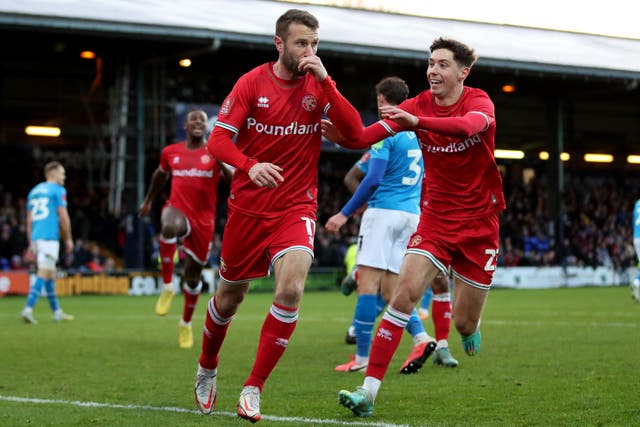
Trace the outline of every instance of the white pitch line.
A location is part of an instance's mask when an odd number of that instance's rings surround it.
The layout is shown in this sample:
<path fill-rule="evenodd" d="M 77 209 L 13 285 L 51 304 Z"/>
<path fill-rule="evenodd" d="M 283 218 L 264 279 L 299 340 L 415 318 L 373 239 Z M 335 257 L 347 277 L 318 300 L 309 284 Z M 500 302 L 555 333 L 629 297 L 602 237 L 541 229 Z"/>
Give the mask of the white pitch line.
<path fill-rule="evenodd" d="M 176 407 L 159 407 L 148 405 L 130 405 L 107 403 L 43 399 L 0 395 L 0 400 L 23 403 L 38 404 L 56 404 L 80 407 L 99 408 L 106 408 L 132 410 L 143 410 L 182 413 L 186 413 L 196 415 L 200 415 L 200 411 Z M 396 424 L 381 422 L 358 422 L 360 421 L 347 422 L 330 419 L 321 419 L 297 417 L 287 417 L 268 415 L 262 415 L 262 419 L 267 420 L 281 422 L 287 422 L 301 424 L 318 424 L 348 426 L 387 427 L 411 427 L 413 426 L 402 424 Z M 237 414 L 232 412 L 216 411 L 213 415 L 236 418 Z"/>
<path fill-rule="evenodd" d="M 487 318 L 482 321 L 483 324 L 490 324 L 498 326 L 543 326 L 547 325 L 558 326 L 576 326 L 609 327 L 636 328 L 640 326 L 639 322 L 632 321 L 628 322 L 594 321 L 586 322 L 579 320 L 566 320 L 562 321 L 542 320 L 535 320 L 531 321 L 523 320 L 514 320 L 492 319 Z M 123 321 L 154 319 L 155 322 L 159 316 L 152 314 L 125 314 L 121 315 L 105 314 L 90 314 L 80 316 L 76 314 L 76 318 L 93 321 L 98 320 Z M 319 316 L 301 314 L 299 320 L 304 322 L 341 323 L 349 322 L 353 318 L 337 316 L 330 318 Z M 264 320 L 264 314 L 240 314 L 233 320 L 245 321 L 249 320 L 253 321 L 260 320 Z M 12 313 L 1 312 L 0 319 L 10 319 L 19 320 L 19 316 Z M 178 315 L 168 315 L 163 318 L 171 321 L 178 320 L 182 317 Z M 204 322 L 205 315 L 194 315 L 195 323 Z M 45 315 L 41 317 L 43 322 L 50 320 L 50 316 Z"/>

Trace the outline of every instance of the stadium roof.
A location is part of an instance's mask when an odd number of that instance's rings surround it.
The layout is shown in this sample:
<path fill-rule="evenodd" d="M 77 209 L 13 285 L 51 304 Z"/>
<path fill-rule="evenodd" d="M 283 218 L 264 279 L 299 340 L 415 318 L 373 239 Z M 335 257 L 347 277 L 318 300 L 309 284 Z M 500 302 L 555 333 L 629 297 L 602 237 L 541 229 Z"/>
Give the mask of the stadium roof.
<path fill-rule="evenodd" d="M 51 30 L 156 39 L 176 39 L 214 46 L 220 43 L 249 43 L 271 46 L 275 21 L 287 8 L 304 8 L 319 17 L 321 28 L 321 50 L 387 58 L 424 60 L 431 41 L 440 36 L 456 38 L 473 46 L 481 57 L 478 66 L 493 68 L 611 79 L 640 80 L 640 40 L 635 40 L 521 27 L 421 17 L 321 6 L 303 5 L 276 1 L 256 0 L 112 0 L 106 1 L 68 0 L 0 0 L 0 27 L 12 27 L 47 31 Z"/>

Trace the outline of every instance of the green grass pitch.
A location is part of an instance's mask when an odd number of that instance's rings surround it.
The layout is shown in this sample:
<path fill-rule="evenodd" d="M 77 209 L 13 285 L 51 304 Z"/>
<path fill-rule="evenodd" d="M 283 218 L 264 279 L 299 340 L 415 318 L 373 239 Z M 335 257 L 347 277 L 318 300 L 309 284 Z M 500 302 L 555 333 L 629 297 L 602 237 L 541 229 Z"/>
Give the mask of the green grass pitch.
<path fill-rule="evenodd" d="M 378 426 L 621 426 L 640 425 L 640 304 L 633 302 L 627 287 L 598 288 L 589 287 L 576 289 L 528 290 L 491 290 L 482 323 L 483 344 L 479 355 L 471 358 L 463 354 L 458 333 L 452 330 L 449 345 L 460 366 L 452 370 L 427 363 L 419 374 L 408 376 L 399 374 L 400 365 L 411 349 L 411 339 L 405 336 L 381 388 L 372 418 L 359 419 L 337 404 L 337 391 L 361 384 L 363 373 L 334 373 L 335 366 L 346 361 L 355 348 L 344 343 L 344 335 L 353 313 L 356 296 L 344 297 L 338 291 L 310 292 L 303 297 L 298 325 L 285 354 L 267 382 L 262 399 L 263 426 L 373 425 Z M 24 325 L 18 315 L 25 301 L 24 297 L 0 297 L 0 426 L 233 426 L 250 425 L 235 416 L 235 407 L 242 384 L 250 370 L 255 353 L 259 331 L 273 296 L 268 293 L 250 293 L 231 325 L 220 359 L 216 415 L 200 416 L 193 403 L 193 380 L 199 355 L 202 329 L 208 294 L 201 298 L 193 321 L 196 346 L 189 351 L 177 348 L 177 327 L 182 307 L 182 296 L 176 296 L 170 314 L 162 319 L 154 315 L 155 297 L 78 296 L 60 298 L 64 310 L 77 316 L 72 323 L 53 323 L 46 298 L 42 298 L 34 310 L 39 325 Z M 428 332 L 433 333 L 431 320 L 425 322 Z"/>

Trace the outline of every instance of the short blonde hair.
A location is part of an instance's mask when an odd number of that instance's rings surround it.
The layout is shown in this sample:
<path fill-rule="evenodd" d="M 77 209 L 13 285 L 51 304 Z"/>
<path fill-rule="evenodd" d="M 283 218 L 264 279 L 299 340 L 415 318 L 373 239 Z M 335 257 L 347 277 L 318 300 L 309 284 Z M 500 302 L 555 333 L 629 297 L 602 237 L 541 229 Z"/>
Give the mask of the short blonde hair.
<path fill-rule="evenodd" d="M 58 169 L 63 167 L 61 163 L 58 161 L 51 161 L 46 164 L 44 168 L 44 177 L 48 177 L 51 172 Z"/>

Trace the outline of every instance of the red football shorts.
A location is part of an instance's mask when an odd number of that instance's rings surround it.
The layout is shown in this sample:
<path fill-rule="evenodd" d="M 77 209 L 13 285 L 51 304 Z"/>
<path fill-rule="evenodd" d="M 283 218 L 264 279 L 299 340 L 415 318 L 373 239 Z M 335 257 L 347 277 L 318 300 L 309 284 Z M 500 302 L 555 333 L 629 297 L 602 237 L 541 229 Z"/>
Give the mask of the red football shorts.
<path fill-rule="evenodd" d="M 187 222 L 187 234 L 179 239 L 184 251 L 190 255 L 195 261 L 202 265 L 206 265 L 211 248 L 211 244 L 213 237 L 215 224 L 211 221 L 207 222 L 199 222 L 195 221 L 186 214 L 183 209 L 178 208 L 183 214 Z"/>
<path fill-rule="evenodd" d="M 227 282 L 242 282 L 262 277 L 269 276 L 270 265 L 287 252 L 293 250 L 302 250 L 308 252 L 313 259 L 315 227 L 316 223 L 315 211 L 307 207 L 291 209 L 273 218 L 250 216 L 230 207 L 223 237 L 220 265 L 220 277 Z"/>
<path fill-rule="evenodd" d="M 499 251 L 499 214 L 495 212 L 485 217 L 471 220 L 460 220 L 452 221 L 428 215 L 422 216 L 417 231 L 411 236 L 406 252 L 427 256 L 445 275 L 450 265 L 454 275 L 475 287 L 486 289 L 490 287 Z"/>
<path fill-rule="evenodd" d="M 211 244 L 214 231 L 214 224 L 202 224 L 189 221 L 189 232 L 182 240 L 182 246 L 184 251 L 190 255 L 197 262 L 202 265 L 205 265 L 208 259 L 211 248 Z"/>

